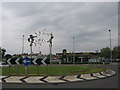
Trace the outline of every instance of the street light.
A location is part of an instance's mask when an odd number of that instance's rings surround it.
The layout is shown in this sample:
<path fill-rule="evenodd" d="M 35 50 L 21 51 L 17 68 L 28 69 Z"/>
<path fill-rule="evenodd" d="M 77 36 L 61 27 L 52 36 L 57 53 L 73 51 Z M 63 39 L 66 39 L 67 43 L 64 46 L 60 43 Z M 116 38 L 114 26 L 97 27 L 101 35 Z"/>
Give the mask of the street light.
<path fill-rule="evenodd" d="M 75 40 L 74 42 L 75 37 L 73 37 L 73 64 L 75 64 Z"/>
<path fill-rule="evenodd" d="M 22 41 L 22 54 L 24 54 L 24 36 L 23 34 Z"/>
<path fill-rule="evenodd" d="M 110 58 L 112 64 L 112 50 L 111 39 L 111 30 L 109 30 L 109 34 L 110 40 Z"/>

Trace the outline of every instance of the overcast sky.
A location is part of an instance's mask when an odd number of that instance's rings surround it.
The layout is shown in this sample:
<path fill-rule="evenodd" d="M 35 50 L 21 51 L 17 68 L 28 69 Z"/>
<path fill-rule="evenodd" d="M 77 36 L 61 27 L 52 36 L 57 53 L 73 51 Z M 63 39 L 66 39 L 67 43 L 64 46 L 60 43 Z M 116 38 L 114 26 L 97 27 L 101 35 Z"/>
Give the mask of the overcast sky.
<path fill-rule="evenodd" d="M 62 52 L 63 49 L 67 49 L 68 53 L 73 51 L 73 35 L 75 38 L 75 52 L 88 51 L 94 51 L 99 50 L 102 48 L 109 46 L 109 34 L 108 30 L 110 29 L 112 30 L 111 34 L 112 38 L 112 47 L 116 46 L 118 43 L 118 3 L 116 2 L 22 2 L 15 3 L 13 2 L 7 3 L 9 2 L 3 2 L 2 5 L 2 11 L 0 10 L 2 13 L 2 47 L 6 48 L 7 52 L 6 53 L 14 54 L 15 53 L 21 53 L 22 51 L 22 35 L 25 35 L 25 39 L 24 44 L 25 42 L 24 52 L 26 53 L 30 53 L 30 48 L 29 43 L 27 40 L 29 37 L 29 35 L 42 30 L 45 28 L 48 32 L 52 32 L 54 37 L 52 51 L 53 53 Z M 42 45 L 41 45 L 40 49 L 42 53 L 49 54 L 49 45 L 50 44 L 46 43 Z M 38 52 L 39 50 L 38 46 L 33 46 L 33 52 Z M 48 36 L 47 39 L 49 38 Z"/>

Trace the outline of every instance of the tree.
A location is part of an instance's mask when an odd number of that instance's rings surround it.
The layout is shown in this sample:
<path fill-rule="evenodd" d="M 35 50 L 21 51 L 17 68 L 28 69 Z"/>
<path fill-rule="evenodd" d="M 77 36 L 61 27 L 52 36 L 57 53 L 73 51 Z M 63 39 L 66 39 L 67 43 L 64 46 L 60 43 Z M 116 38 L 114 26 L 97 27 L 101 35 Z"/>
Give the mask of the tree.
<path fill-rule="evenodd" d="M 112 51 L 113 57 L 115 59 L 120 58 L 120 46 L 115 46 L 117 47 L 114 47 Z"/>
<path fill-rule="evenodd" d="M 108 47 L 104 48 L 103 47 L 100 51 L 100 56 L 106 58 L 110 58 L 110 48 Z"/>

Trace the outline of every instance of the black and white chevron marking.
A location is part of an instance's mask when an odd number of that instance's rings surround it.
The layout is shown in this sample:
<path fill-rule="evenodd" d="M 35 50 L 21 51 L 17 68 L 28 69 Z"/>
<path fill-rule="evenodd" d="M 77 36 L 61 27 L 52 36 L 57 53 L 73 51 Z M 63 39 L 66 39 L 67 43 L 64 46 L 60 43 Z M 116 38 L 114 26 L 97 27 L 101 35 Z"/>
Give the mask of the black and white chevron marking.
<path fill-rule="evenodd" d="M 44 84 L 55 84 L 64 83 L 68 83 L 72 82 L 81 81 L 94 80 L 103 78 L 113 76 L 111 75 L 115 75 L 115 72 L 113 71 L 108 71 L 110 72 L 106 71 L 108 72 L 104 72 L 89 74 L 74 75 L 68 76 L 2 76 L 1 81 L 2 79 L 2 83 L 16 83 L 31 84 L 37 84 L 35 83 Z"/>
<path fill-rule="evenodd" d="M 19 57 L 18 59 L 16 59 L 15 63 L 16 61 L 16 64 L 20 65 L 19 59 L 20 61 Z"/>
<path fill-rule="evenodd" d="M 7 61 L 8 64 L 11 65 L 11 61 L 10 63 L 11 59 L 10 57 Z"/>
<path fill-rule="evenodd" d="M 14 64 L 18 64 L 18 65 L 22 64 L 22 58 L 11 58 L 7 59 L 7 64 L 11 65 L 10 66 Z"/>
<path fill-rule="evenodd" d="M 47 58 L 46 56 L 41 62 L 45 65 L 47 65 L 45 62 L 45 61 Z"/>
<path fill-rule="evenodd" d="M 49 76 L 45 76 L 42 78 L 38 80 L 40 80 L 46 83 L 49 83 L 43 79 L 45 79 Z"/>
<path fill-rule="evenodd" d="M 45 61 L 47 60 L 47 57 L 42 58 L 44 59 L 40 58 L 31 58 L 31 64 L 35 65 L 39 65 L 44 64 L 42 65 L 47 65 Z M 7 60 L 7 64 L 11 65 L 10 66 L 15 64 L 19 65 L 23 64 L 22 61 L 23 63 L 23 58 L 10 58 L 8 59 Z"/>
<path fill-rule="evenodd" d="M 36 63 L 37 59 L 34 59 L 33 62 L 34 65 L 37 65 L 37 61 Z"/>
<path fill-rule="evenodd" d="M 19 79 L 22 83 L 26 84 L 24 83 L 28 83 L 24 80 L 30 77 L 26 76 L 20 79 Z"/>

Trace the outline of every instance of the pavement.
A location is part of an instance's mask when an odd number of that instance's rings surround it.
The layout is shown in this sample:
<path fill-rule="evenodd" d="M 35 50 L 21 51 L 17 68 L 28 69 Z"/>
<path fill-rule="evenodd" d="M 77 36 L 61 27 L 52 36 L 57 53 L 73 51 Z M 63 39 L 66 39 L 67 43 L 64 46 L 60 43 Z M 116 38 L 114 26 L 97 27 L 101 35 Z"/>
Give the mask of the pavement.
<path fill-rule="evenodd" d="M 26 84 L 24 83 L 29 84 L 54 84 L 69 83 L 78 82 L 87 81 L 101 79 L 113 76 L 117 73 L 113 70 L 108 69 L 105 71 L 96 73 L 88 74 L 75 75 L 65 76 L 0 76 L 0 82 L 3 84 L 17 84 L 15 83 L 22 84 Z"/>

